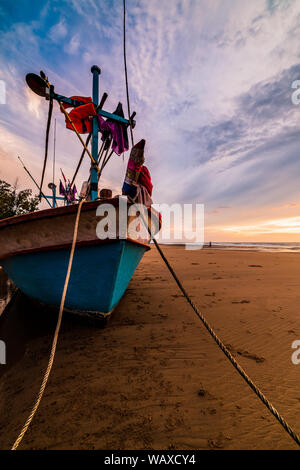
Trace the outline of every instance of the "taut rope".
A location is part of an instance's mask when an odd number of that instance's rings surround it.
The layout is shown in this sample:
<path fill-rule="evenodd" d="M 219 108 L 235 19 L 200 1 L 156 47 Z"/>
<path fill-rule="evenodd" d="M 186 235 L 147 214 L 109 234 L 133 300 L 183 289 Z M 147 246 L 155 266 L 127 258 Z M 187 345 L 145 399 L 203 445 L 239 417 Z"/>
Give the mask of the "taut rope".
<path fill-rule="evenodd" d="M 287 432 L 300 447 L 300 438 L 293 430 L 275 408 L 254 383 L 234 358 L 230 352 L 214 332 L 212 328 L 190 298 L 169 262 L 160 247 L 158 243 L 152 235 L 148 225 L 142 214 L 140 214 L 147 229 L 148 229 L 150 236 L 154 243 L 159 253 L 179 288 L 190 305 L 196 314 L 217 344 L 227 357 L 235 368 L 255 393 Z M 130 117 L 130 102 L 128 88 L 127 68 L 126 61 L 126 54 L 125 17 L 126 7 L 125 0 L 123 0 L 124 12 L 124 63 L 126 83 L 126 88 L 128 111 Z M 132 126 L 131 128 L 132 146 L 134 143 Z"/>
<path fill-rule="evenodd" d="M 69 260 L 67 272 L 62 296 L 60 306 L 58 318 L 53 340 L 47 368 L 42 382 L 40 388 L 36 401 L 29 416 L 28 417 L 22 429 L 11 450 L 16 450 L 21 442 L 33 419 L 36 413 L 44 393 L 48 380 L 53 364 L 55 356 L 58 337 L 61 325 L 62 318 L 65 300 L 69 282 L 73 260 L 75 250 L 78 231 L 79 222 L 81 210 L 84 199 L 79 203 L 78 207 L 74 230 L 72 245 Z"/>

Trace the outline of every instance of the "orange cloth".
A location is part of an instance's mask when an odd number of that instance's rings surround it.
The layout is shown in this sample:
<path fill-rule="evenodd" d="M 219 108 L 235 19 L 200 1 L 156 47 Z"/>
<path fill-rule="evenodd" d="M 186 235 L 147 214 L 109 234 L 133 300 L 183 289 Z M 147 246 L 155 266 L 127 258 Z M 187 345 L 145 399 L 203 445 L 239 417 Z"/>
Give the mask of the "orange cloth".
<path fill-rule="evenodd" d="M 72 121 L 74 126 L 79 133 L 89 133 L 92 131 L 93 121 L 92 117 L 96 115 L 94 104 L 92 102 L 92 98 L 86 97 L 72 96 L 71 99 L 77 100 L 86 103 L 86 104 L 76 107 L 69 113 L 69 116 Z M 74 130 L 72 126 L 66 118 L 66 127 L 71 130 Z M 62 106 L 66 109 L 73 106 L 65 103 Z"/>

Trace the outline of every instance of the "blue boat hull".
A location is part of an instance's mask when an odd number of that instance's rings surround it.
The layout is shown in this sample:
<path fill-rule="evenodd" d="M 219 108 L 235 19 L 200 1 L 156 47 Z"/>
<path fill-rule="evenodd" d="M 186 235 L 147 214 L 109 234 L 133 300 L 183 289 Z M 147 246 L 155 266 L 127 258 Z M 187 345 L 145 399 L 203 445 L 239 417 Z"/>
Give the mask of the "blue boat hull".
<path fill-rule="evenodd" d="M 134 272 L 148 247 L 145 245 L 124 240 L 116 240 L 110 243 L 76 247 L 65 304 L 65 308 L 72 311 L 101 313 L 105 314 L 111 312 L 121 299 L 131 279 Z M 1 260 L 1 264 L 8 275 L 23 293 L 48 305 L 59 306 L 62 295 L 70 253 L 70 249 L 58 249 L 21 254 Z"/>

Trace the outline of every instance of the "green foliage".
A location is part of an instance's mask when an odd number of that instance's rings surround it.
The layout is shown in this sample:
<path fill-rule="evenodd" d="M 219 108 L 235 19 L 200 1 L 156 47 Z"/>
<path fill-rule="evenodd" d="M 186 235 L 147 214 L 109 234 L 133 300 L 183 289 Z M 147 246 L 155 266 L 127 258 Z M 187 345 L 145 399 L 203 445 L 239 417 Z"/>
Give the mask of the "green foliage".
<path fill-rule="evenodd" d="M 35 211 L 38 207 L 39 201 L 37 196 L 32 197 L 32 190 L 28 189 L 17 191 L 17 186 L 13 186 L 2 180 L 0 180 L 0 219 L 2 219 Z"/>

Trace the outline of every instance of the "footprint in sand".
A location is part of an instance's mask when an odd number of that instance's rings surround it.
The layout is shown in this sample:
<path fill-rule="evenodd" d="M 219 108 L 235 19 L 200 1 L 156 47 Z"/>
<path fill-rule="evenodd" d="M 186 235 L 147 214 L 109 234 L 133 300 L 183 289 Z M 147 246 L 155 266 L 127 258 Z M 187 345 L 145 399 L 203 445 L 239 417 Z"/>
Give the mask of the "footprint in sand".
<path fill-rule="evenodd" d="M 247 304 L 251 302 L 248 300 L 242 300 L 240 301 L 232 301 L 232 304 Z"/>
<path fill-rule="evenodd" d="M 224 445 L 222 441 L 220 440 L 214 440 L 210 439 L 209 438 L 208 443 L 209 448 L 214 449 L 223 449 L 224 447 Z"/>
<path fill-rule="evenodd" d="M 211 400 L 215 399 L 215 397 L 205 389 L 201 387 L 198 391 L 197 394 L 199 397 L 209 399 L 207 400 Z"/>
<path fill-rule="evenodd" d="M 226 346 L 229 351 L 233 354 L 235 353 L 243 357 L 254 360 L 258 363 L 260 363 L 265 362 L 265 358 L 257 356 L 256 354 L 252 354 L 247 351 L 244 351 L 240 349 L 236 349 L 232 346 L 229 344 L 226 345 Z"/>
<path fill-rule="evenodd" d="M 265 361 L 265 358 L 261 357 L 258 356 L 254 354 L 250 354 L 249 352 L 245 351 L 239 351 L 238 349 L 237 354 L 238 354 L 249 359 L 255 360 L 257 363 L 261 363 Z"/>
<path fill-rule="evenodd" d="M 282 307 L 280 306 L 278 306 L 277 309 L 273 309 L 272 312 L 280 313 L 282 309 Z"/>

